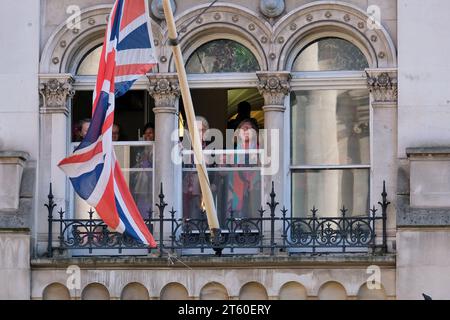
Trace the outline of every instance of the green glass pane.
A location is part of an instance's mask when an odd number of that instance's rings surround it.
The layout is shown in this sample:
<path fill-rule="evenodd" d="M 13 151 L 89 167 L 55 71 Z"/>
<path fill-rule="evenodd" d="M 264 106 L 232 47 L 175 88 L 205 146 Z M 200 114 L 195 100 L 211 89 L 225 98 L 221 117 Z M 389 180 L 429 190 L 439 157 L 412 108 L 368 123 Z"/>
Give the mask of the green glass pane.
<path fill-rule="evenodd" d="M 246 47 L 234 41 L 222 39 L 220 40 L 214 40 L 203 45 L 194 52 L 187 61 L 186 67 L 187 73 L 210 73 L 233 72 L 252 72 L 259 71 L 260 67 L 253 53 Z"/>

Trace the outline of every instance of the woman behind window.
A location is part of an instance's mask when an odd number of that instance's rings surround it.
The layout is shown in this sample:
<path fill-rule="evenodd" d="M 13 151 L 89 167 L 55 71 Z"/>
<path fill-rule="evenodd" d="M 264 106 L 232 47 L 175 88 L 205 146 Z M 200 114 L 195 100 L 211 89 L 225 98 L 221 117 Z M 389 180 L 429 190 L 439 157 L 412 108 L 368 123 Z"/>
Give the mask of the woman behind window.
<path fill-rule="evenodd" d="M 233 211 L 235 217 L 244 217 L 249 218 L 257 216 L 257 211 L 261 204 L 261 179 L 259 171 L 253 169 L 258 163 L 258 154 L 247 152 L 243 154 L 236 154 L 234 157 L 234 167 L 239 168 L 231 174 L 228 180 L 228 197 L 227 206 L 228 212 Z M 255 150 L 259 149 L 258 137 L 259 129 L 255 119 L 244 119 L 238 126 L 235 132 L 236 144 L 236 150 Z M 249 169 L 241 169 L 246 167 Z"/>
<path fill-rule="evenodd" d="M 153 167 L 153 146 L 146 146 L 135 148 L 137 152 L 135 158 L 136 164 L 132 167 L 135 169 L 141 169 L 132 174 L 132 193 L 141 215 L 145 218 L 150 215 L 149 213 L 152 209 L 153 185 L 153 173 L 151 170 Z M 148 123 L 144 128 L 143 140 L 149 142 L 154 141 L 154 124 Z"/>

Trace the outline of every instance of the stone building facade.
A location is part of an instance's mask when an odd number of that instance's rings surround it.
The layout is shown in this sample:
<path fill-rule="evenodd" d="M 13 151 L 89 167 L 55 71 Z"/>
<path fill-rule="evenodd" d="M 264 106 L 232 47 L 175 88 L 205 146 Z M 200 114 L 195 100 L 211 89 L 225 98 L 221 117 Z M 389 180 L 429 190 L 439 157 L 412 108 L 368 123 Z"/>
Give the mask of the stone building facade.
<path fill-rule="evenodd" d="M 6 0 L 8 9 L 1 12 L 1 39 L 5 46 L 0 59 L 0 244 L 0 299 L 271 299 L 422 299 L 422 292 L 439 299 L 450 299 L 449 278 L 450 203 L 447 196 L 450 191 L 450 129 L 448 60 L 446 54 L 449 23 L 446 17 L 450 4 L 443 0 L 360 0 L 324 1 L 296 0 L 264 1 L 220 0 L 202 14 L 211 1 L 172 1 L 184 58 L 188 65 L 189 81 L 204 114 L 225 127 L 228 109 L 235 106 L 234 94 L 256 101 L 255 115 L 265 129 L 280 131 L 275 143 L 266 146 L 279 155 L 280 169 L 261 180 L 261 205 L 270 202 L 271 182 L 288 215 L 311 209 L 313 205 L 335 218 L 343 204 L 355 210 L 369 209 L 380 201 L 384 184 L 387 190 L 385 218 L 373 224 L 374 241 L 367 250 L 334 252 L 299 252 L 287 246 L 224 255 L 219 257 L 199 252 L 131 253 L 112 254 L 108 251 L 58 250 L 60 232 L 56 223 L 50 231 L 48 203 L 49 183 L 56 213 L 61 207 L 66 218 L 77 219 L 77 207 L 67 178 L 55 165 L 72 150 L 72 125 L 84 112 L 78 111 L 86 93 L 93 90 L 96 76 L 89 72 L 89 62 L 95 61 L 95 50 L 101 45 L 113 0 Z M 164 201 L 180 213 L 183 207 L 182 168 L 171 160 L 173 149 L 167 145 L 179 128 L 182 111 L 179 86 L 160 1 L 149 1 L 158 67 L 134 84 L 133 91 L 143 92 L 146 108 L 141 115 L 155 124 L 153 180 L 153 204 L 158 200 L 156 186 L 162 183 L 166 191 Z M 220 45 L 221 40 L 245 52 L 249 69 L 244 70 L 242 61 L 229 70 L 208 68 L 208 44 Z M 280 222 L 275 223 L 273 238 L 279 244 L 287 237 Z M 224 108 L 214 112 L 219 93 L 225 97 Z M 266 239 L 272 235 L 260 229 Z M 335 140 L 336 144 L 328 148 L 327 143 Z M 205 57 L 196 64 L 194 57 Z"/>

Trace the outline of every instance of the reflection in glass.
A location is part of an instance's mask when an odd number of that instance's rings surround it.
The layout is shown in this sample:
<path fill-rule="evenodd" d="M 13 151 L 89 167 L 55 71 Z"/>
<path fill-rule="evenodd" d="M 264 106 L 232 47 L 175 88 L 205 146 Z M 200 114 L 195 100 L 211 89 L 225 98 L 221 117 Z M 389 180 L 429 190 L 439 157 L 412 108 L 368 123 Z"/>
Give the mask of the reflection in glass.
<path fill-rule="evenodd" d="M 153 147 L 153 143 L 145 142 L 146 143 L 138 142 L 140 143 L 120 144 L 114 145 L 115 154 L 122 170 L 123 175 L 138 208 L 143 218 L 149 218 L 149 210 L 153 210 L 153 168 L 154 162 Z M 79 219 L 89 219 L 88 211 L 92 208 L 88 204 L 75 193 L 74 198 L 75 216 Z M 94 210 L 93 219 L 100 219 L 98 215 Z"/>
<path fill-rule="evenodd" d="M 344 169 L 342 170 L 307 170 L 299 172 L 293 172 L 292 177 L 292 213 L 294 217 L 303 217 L 312 215 L 311 210 L 314 206 L 319 210 L 317 215 L 324 217 L 341 217 L 340 209 L 344 206 L 350 211 L 346 212 L 348 216 L 360 216 L 368 214 L 369 206 L 369 169 Z"/>
<path fill-rule="evenodd" d="M 367 59 L 358 47 L 357 47 L 349 41 L 337 38 L 323 38 L 312 43 L 303 50 L 296 59 L 293 66 L 292 71 L 331 71 L 354 70 L 363 70 L 369 67 Z"/>
<path fill-rule="evenodd" d="M 319 90 L 297 91 L 291 95 L 291 126 L 292 130 L 291 149 L 292 165 L 331 165 L 370 164 L 370 154 L 369 95 L 367 90 Z"/>
<path fill-rule="evenodd" d="M 238 218 L 254 218 L 258 216 L 258 211 L 261 207 L 261 199 L 262 201 L 261 159 L 262 153 L 257 149 L 239 149 L 237 150 L 204 150 L 204 156 L 207 166 L 208 174 L 220 224 L 222 228 L 226 228 L 226 219 L 230 217 L 230 212 L 233 211 L 233 217 Z M 193 151 L 184 149 L 183 154 L 183 182 L 182 186 L 183 194 L 183 217 L 193 219 L 206 218 L 203 213 L 204 207 L 198 176 L 193 159 Z"/>
<path fill-rule="evenodd" d="M 261 177 L 260 170 L 239 168 L 219 170 L 209 169 L 208 174 L 220 224 L 222 227 L 226 227 L 226 219 L 230 217 L 231 209 L 235 218 L 256 218 L 261 205 Z M 203 212 L 203 206 L 200 187 L 197 172 L 193 169 L 183 169 L 183 217 L 194 219 L 206 218 Z"/>
<path fill-rule="evenodd" d="M 194 52 L 189 58 L 186 64 L 186 69 L 188 73 L 209 73 L 232 72 L 252 72 L 259 71 L 260 67 L 253 53 L 249 49 L 235 41 L 222 39 L 220 40 L 214 40 L 203 45 Z"/>
<path fill-rule="evenodd" d="M 83 59 L 80 64 L 76 73 L 78 75 L 88 76 L 89 75 L 97 75 L 98 71 L 99 63 L 101 55 L 102 47 L 103 46 L 99 46 L 87 54 Z"/>

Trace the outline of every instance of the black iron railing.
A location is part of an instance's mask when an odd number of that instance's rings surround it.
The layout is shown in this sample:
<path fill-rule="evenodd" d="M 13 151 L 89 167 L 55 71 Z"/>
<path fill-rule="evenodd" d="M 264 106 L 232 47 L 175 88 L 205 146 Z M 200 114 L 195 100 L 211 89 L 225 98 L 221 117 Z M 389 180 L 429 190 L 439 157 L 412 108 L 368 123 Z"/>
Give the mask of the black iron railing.
<path fill-rule="evenodd" d="M 158 210 L 156 218 L 151 212 L 145 221 L 150 231 L 156 236 L 158 248 L 150 249 L 127 236 L 109 230 L 102 220 L 93 219 L 94 212 L 90 210 L 88 219 L 69 219 L 61 208 L 54 218 L 55 205 L 51 185 L 47 203 L 49 228 L 48 239 L 48 256 L 53 256 L 54 249 L 62 251 L 68 249 L 81 250 L 91 255 L 97 249 L 114 249 L 121 253 L 125 250 L 139 249 L 149 253 L 153 251 L 158 252 L 160 257 L 167 253 L 195 254 L 214 253 L 218 255 L 243 253 L 247 254 L 264 253 L 274 255 L 277 251 L 290 253 L 347 252 L 373 251 L 377 248 L 386 253 L 387 248 L 386 221 L 388 204 L 385 182 L 383 186 L 382 199 L 379 203 L 381 211 L 373 207 L 367 214 L 359 216 L 351 215 L 344 206 L 335 217 L 320 217 L 315 206 L 311 211 L 311 215 L 306 217 L 297 217 L 288 213 L 285 208 L 279 208 L 273 186 L 267 206 L 267 210 L 261 208 L 254 217 L 248 218 L 235 217 L 231 211 L 218 238 L 212 240 L 205 215 L 199 219 L 188 219 L 178 218 L 176 210 L 167 211 L 162 185 L 157 206 Z M 381 232 L 381 239 L 377 241 L 377 232 Z M 56 229 L 57 239 L 53 239 Z"/>

